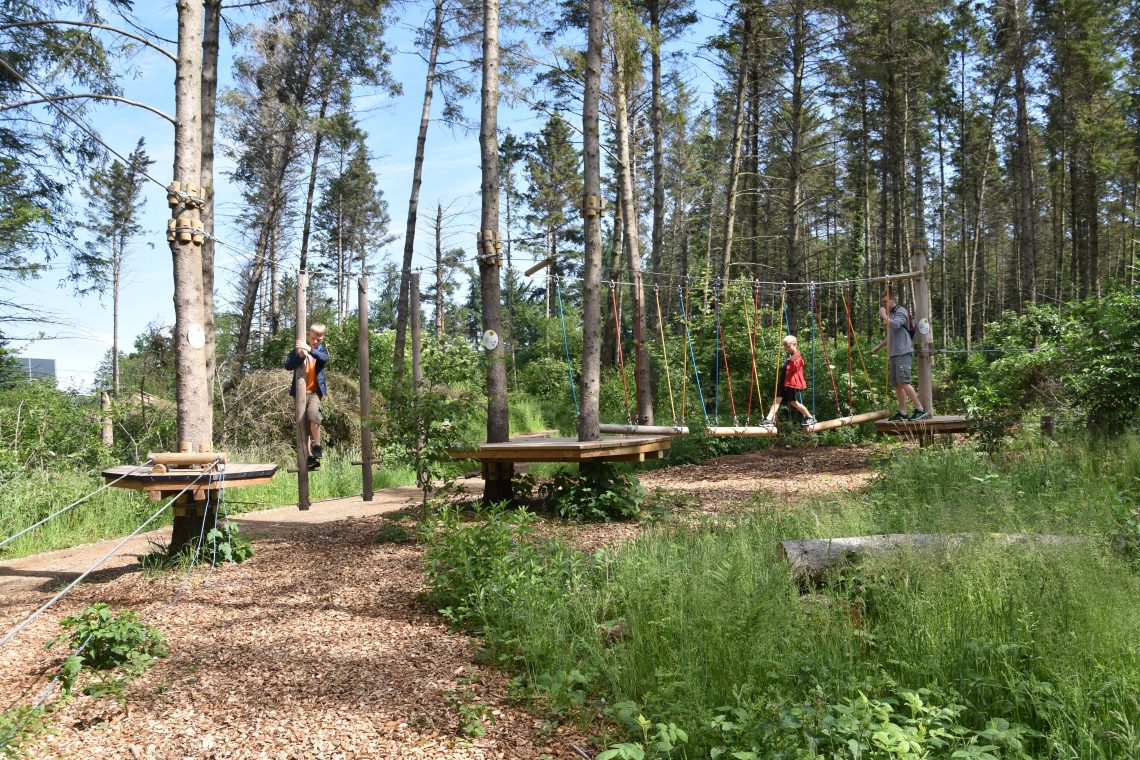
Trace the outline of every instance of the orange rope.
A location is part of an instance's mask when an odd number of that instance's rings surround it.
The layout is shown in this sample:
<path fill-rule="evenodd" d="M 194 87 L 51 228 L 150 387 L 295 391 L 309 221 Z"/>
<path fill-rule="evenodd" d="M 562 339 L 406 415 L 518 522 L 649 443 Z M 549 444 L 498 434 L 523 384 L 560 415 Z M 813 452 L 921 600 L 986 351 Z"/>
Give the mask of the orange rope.
<path fill-rule="evenodd" d="M 630 410 L 630 404 L 627 379 L 621 337 L 621 327 L 616 297 L 616 285 L 611 281 L 611 299 L 615 324 L 615 337 L 618 354 L 620 368 L 623 384 L 625 408 L 627 416 L 627 422 L 632 425 L 632 416 Z"/>
<path fill-rule="evenodd" d="M 765 416 L 764 407 L 759 385 L 756 355 L 759 327 L 759 286 L 754 284 L 753 289 L 753 314 L 749 331 L 751 359 L 751 375 L 749 391 L 748 409 L 746 413 L 746 421 L 750 421 L 753 398 L 754 394 L 760 405 L 761 416 Z"/>
<path fill-rule="evenodd" d="M 823 331 L 822 342 L 825 361 L 828 367 L 830 377 L 837 411 L 837 416 L 842 417 L 843 415 L 841 410 L 836 381 L 834 375 L 828 352 L 826 331 Z M 822 315 L 818 299 L 815 303 L 816 313 L 816 323 L 821 324 Z"/>
<path fill-rule="evenodd" d="M 730 403 L 733 415 L 734 423 L 738 423 L 738 418 L 731 381 L 729 366 L 724 338 L 724 333 L 722 323 L 718 317 L 718 330 L 721 348 Z M 719 308 L 718 294 L 714 292 L 714 309 Z"/>

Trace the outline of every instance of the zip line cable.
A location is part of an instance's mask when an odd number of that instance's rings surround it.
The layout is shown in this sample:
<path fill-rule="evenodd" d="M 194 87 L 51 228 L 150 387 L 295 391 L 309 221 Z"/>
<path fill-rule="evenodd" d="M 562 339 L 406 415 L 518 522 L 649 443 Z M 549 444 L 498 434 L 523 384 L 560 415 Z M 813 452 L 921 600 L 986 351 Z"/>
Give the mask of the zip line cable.
<path fill-rule="evenodd" d="M 0 640 L 0 647 L 6 645 L 39 616 L 53 605 L 67 593 L 74 588 L 108 559 L 119 551 L 128 541 L 139 533 L 148 525 L 155 520 L 181 496 L 188 491 L 203 477 L 211 472 L 219 462 L 219 458 L 214 460 L 208 469 L 204 470 L 178 493 L 165 503 L 130 534 L 124 538 L 109 551 L 99 558 L 95 563 L 56 594 L 25 619 L 7 632 Z"/>
<path fill-rule="evenodd" d="M 23 529 L 9 537 L 0 541 L 0 547 L 4 546 L 30 531 L 38 527 L 80 505 L 124 479 L 138 472 L 145 467 L 152 460 L 148 458 L 145 462 L 132 470 L 105 484 L 88 494 L 51 514 L 37 522 Z"/>

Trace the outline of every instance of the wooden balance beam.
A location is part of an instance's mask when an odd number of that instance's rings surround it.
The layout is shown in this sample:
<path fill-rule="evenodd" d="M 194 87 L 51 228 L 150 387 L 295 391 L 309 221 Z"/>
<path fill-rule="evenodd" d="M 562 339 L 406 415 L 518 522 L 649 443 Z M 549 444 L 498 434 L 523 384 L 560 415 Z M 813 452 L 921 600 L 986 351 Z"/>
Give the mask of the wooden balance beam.
<path fill-rule="evenodd" d="M 816 433 L 851 425 L 854 425 L 886 419 L 889 415 L 889 411 L 880 410 L 879 411 L 869 412 L 842 417 L 818 422 L 813 425 L 802 427 L 803 431 L 809 433 Z"/>
<path fill-rule="evenodd" d="M 773 437 L 778 435 L 778 429 L 774 426 L 770 427 L 766 426 L 708 426 L 705 430 L 706 435 L 710 436 L 731 437 Z"/>
<path fill-rule="evenodd" d="M 617 461 L 643 461 L 648 458 L 661 458 L 671 444 L 671 436 L 636 436 L 608 437 L 586 442 L 571 438 L 515 438 L 506 442 L 481 444 L 477 450 L 453 450 L 448 453 L 453 459 L 462 460 L 471 459 L 485 463 L 496 462 L 508 463 L 521 462 L 564 462 L 571 463 Z"/>
<path fill-rule="evenodd" d="M 660 435 L 677 436 L 689 434 L 689 428 L 685 426 L 664 426 L 621 424 L 599 424 L 599 431 L 604 434 L 641 435 Z"/>
<path fill-rule="evenodd" d="M 939 415 L 916 421 L 907 420 L 903 421 L 896 421 L 882 420 L 875 423 L 876 433 L 894 435 L 912 435 L 950 433 L 962 433 L 969 432 L 969 419 L 963 415 Z"/>

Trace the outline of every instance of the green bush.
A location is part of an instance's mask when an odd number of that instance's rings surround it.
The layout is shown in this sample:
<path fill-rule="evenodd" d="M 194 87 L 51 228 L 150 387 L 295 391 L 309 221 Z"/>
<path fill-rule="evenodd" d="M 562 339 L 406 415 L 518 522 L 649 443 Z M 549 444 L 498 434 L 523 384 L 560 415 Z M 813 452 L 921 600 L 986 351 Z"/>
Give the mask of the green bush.
<path fill-rule="evenodd" d="M 16 705 L 0 713 L 0 757 L 15 759 L 29 756 L 42 744 L 38 738 L 52 730 L 45 717 L 44 707 L 34 708 L 28 705 Z"/>
<path fill-rule="evenodd" d="M 634 475 L 620 472 L 612 464 L 600 464 L 581 468 L 578 473 L 560 473 L 538 487 L 539 496 L 547 506 L 555 510 L 564 519 L 584 521 L 607 521 L 633 518 L 637 516 L 647 495 Z"/>
<path fill-rule="evenodd" d="M 152 666 L 160 658 L 167 656 L 168 650 L 163 634 L 156 628 L 140 622 L 138 613 L 126 610 L 114 612 L 104 603 L 96 603 L 62 620 L 63 634 L 47 643 L 48 648 L 63 642 L 75 652 L 65 660 L 61 681 L 65 694 L 69 695 L 78 679 L 85 673 L 92 673 L 97 679 L 84 685 L 84 692 L 95 697 L 111 695 L 122 701 L 126 686 Z"/>

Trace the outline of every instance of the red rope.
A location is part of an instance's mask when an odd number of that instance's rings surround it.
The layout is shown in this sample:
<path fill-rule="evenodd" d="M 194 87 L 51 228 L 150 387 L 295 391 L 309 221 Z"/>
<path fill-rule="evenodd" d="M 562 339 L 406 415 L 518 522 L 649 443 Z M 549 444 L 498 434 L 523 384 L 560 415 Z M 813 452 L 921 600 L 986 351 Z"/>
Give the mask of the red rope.
<path fill-rule="evenodd" d="M 838 416 L 843 417 L 836 382 L 828 353 L 826 332 L 824 331 L 822 338 L 822 342 L 825 361 L 828 367 L 831 382 Z M 816 312 L 816 324 L 820 324 L 821 320 L 821 310 L 819 302 L 817 300 L 815 304 Z"/>
<path fill-rule="evenodd" d="M 615 337 L 617 348 L 620 368 L 623 384 L 625 406 L 627 417 L 627 422 L 632 423 L 625 365 L 621 339 L 621 327 L 617 305 L 616 292 L 616 288 L 611 281 L 611 297 L 615 326 Z"/>
<path fill-rule="evenodd" d="M 640 273 L 634 277 L 633 290 L 635 346 L 635 397 L 638 413 L 638 421 L 641 422 L 640 416 L 642 392 L 643 392 L 641 380 L 642 376 L 642 355 L 644 351 L 643 339 L 641 328 L 643 318 L 642 303 L 643 291 L 641 285 Z"/>
<path fill-rule="evenodd" d="M 843 290 L 843 304 L 845 309 L 847 320 L 847 349 L 848 369 L 849 391 L 849 413 L 854 415 L 853 398 L 853 358 L 852 354 L 853 346 L 853 329 L 848 302 L 848 293 L 846 289 Z"/>
<path fill-rule="evenodd" d="M 756 355 L 756 350 L 759 314 L 758 310 L 759 302 L 759 286 L 753 285 L 753 307 L 752 328 L 750 332 L 751 372 L 748 405 L 746 416 L 746 421 L 750 421 L 754 392 L 758 386 Z M 762 415 L 764 412 L 762 399 L 760 399 Z"/>
<path fill-rule="evenodd" d="M 738 417 L 736 409 L 725 343 L 724 338 L 723 321 L 720 321 L 719 328 L 719 334 L 721 346 L 721 351 L 724 361 L 725 374 L 730 403 L 733 413 L 734 423 L 738 421 Z M 717 296 L 714 294 L 714 309 L 718 309 Z"/>

